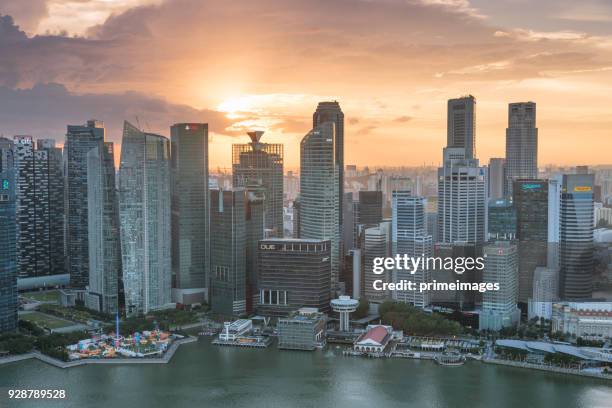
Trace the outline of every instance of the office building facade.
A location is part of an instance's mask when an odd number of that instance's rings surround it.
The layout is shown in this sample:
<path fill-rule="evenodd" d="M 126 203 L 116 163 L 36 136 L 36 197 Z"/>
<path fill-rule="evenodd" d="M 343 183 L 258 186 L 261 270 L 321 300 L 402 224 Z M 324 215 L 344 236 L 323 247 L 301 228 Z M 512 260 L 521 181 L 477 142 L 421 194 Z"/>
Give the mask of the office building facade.
<path fill-rule="evenodd" d="M 103 122 L 95 120 L 89 120 L 86 125 L 68 125 L 64 148 L 66 189 L 66 248 L 68 272 L 70 276 L 70 284 L 73 288 L 84 289 L 89 283 L 89 268 L 88 217 L 87 154 L 94 148 L 102 149 L 105 138 L 105 130 Z"/>
<path fill-rule="evenodd" d="M 259 241 L 258 258 L 258 277 L 259 299 L 257 307 L 258 313 L 267 316 L 286 316 L 302 307 L 315 308 L 324 313 L 329 312 L 330 308 L 331 280 L 331 242 L 327 240 L 297 239 L 265 239 Z"/>
<path fill-rule="evenodd" d="M 248 144 L 232 144 L 232 159 L 233 181 L 234 187 L 246 187 L 257 183 L 262 186 L 265 194 L 264 215 L 265 228 L 269 237 L 283 237 L 283 155 L 283 144 L 270 144 L 261 142 L 261 138 L 264 132 L 260 131 L 247 132 L 252 142 Z"/>
<path fill-rule="evenodd" d="M 512 201 L 505 199 L 489 199 L 488 208 L 488 240 L 513 239 L 516 237 L 517 221 L 516 209 L 514 207 Z"/>
<path fill-rule="evenodd" d="M 537 161 L 538 153 L 538 130 L 536 126 L 536 104 L 533 102 L 522 102 L 518 103 L 510 103 L 508 109 L 508 127 L 506 130 L 506 161 L 507 195 L 513 195 L 513 182 L 518 179 L 536 179 L 538 175 Z"/>
<path fill-rule="evenodd" d="M 171 152 L 172 216 L 172 246 L 173 300 L 182 304 L 202 303 L 207 297 L 209 263 L 209 242 L 210 238 L 209 223 L 208 132 L 208 123 L 178 123 L 171 126 L 171 136 L 170 140 Z"/>
<path fill-rule="evenodd" d="M 476 158 L 476 137 L 475 133 L 476 129 L 476 98 L 469 94 L 468 96 L 455 99 L 448 100 L 447 109 L 447 147 L 458 148 L 462 148 L 465 154 L 464 159 L 472 159 Z"/>
<path fill-rule="evenodd" d="M 505 168 L 506 160 L 503 158 L 492 158 L 489 160 L 488 171 L 488 193 L 489 199 L 501 199 L 505 197 L 506 185 L 506 172 Z"/>

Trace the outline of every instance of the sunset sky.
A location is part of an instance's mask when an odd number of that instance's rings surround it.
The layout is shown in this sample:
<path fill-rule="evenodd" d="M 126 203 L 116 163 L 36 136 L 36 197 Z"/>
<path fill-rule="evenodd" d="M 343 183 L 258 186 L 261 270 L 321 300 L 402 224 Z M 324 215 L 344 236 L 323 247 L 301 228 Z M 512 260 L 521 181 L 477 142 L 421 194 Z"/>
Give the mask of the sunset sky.
<path fill-rule="evenodd" d="M 345 164 L 402 165 L 439 164 L 446 139 L 446 100 L 470 93 L 477 98 L 477 154 L 481 161 L 504 156 L 508 102 L 536 101 L 539 133 L 539 164 L 612 164 L 612 1 L 606 0 L 90 0 L 0 0 L 0 133 L 10 137 L 20 133 L 63 140 L 66 124 L 83 124 L 89 117 L 105 120 L 110 141 L 120 142 L 122 121 L 126 119 L 149 131 L 168 136 L 172 122 L 208 122 L 212 133 L 210 167 L 230 165 L 230 143 L 247 142 L 246 129 L 265 129 L 264 141 L 284 143 L 287 166 L 299 165 L 299 139 L 310 130 L 313 111 L 320 100 L 339 100 L 345 115 Z"/>

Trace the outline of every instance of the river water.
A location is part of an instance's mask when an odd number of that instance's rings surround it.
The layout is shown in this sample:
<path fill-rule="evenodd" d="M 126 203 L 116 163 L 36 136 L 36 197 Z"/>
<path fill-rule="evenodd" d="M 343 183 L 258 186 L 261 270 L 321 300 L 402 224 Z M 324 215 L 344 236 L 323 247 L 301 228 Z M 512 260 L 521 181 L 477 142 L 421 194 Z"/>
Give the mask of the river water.
<path fill-rule="evenodd" d="M 135 407 L 158 408 L 193 407 L 253 408 L 320 407 L 420 407 L 427 408 L 462 407 L 575 408 L 612 407 L 612 386 L 604 381 L 486 364 L 472 361 L 461 367 L 441 367 L 432 362 L 401 359 L 369 359 L 341 356 L 337 349 L 316 352 L 280 351 L 273 347 L 264 350 L 215 347 L 205 340 L 181 346 L 169 364 L 117 365 L 91 365 L 65 369 L 56 368 L 35 360 L 31 360 L 0 366 L 0 389 L 4 394 L 0 400 L 0 407 Z M 63 401 L 6 401 L 6 391 L 11 388 L 66 389 L 67 399 Z"/>

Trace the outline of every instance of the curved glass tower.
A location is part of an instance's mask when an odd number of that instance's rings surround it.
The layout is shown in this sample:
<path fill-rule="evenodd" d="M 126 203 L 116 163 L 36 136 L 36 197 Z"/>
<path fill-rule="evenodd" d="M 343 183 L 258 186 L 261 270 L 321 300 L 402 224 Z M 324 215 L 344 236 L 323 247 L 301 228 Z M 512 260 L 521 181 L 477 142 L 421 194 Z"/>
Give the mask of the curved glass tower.
<path fill-rule="evenodd" d="M 170 143 L 166 137 L 143 132 L 125 121 L 122 141 L 121 158 L 119 177 L 119 193 L 123 276 L 126 308 L 126 315 L 145 314 L 152 310 L 162 307 L 171 302 L 171 216 L 170 165 L 169 161 Z"/>

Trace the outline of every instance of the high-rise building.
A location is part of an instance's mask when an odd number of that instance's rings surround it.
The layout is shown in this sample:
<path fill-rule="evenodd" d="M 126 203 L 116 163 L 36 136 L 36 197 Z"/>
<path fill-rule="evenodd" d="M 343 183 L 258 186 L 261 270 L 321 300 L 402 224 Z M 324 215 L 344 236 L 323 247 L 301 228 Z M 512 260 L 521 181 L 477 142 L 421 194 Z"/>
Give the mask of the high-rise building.
<path fill-rule="evenodd" d="M 517 221 L 516 211 L 511 201 L 506 199 L 490 199 L 488 205 L 488 240 L 514 239 L 516 237 Z"/>
<path fill-rule="evenodd" d="M 260 141 L 264 132 L 260 131 L 247 132 L 252 143 L 244 144 L 232 144 L 232 159 L 233 181 L 234 187 L 244 187 L 254 184 L 259 184 L 264 188 L 265 196 L 264 209 L 265 207 L 264 218 L 265 228 L 268 232 L 267 235 L 277 237 L 283 237 L 283 145 L 264 143 Z"/>
<path fill-rule="evenodd" d="M 476 139 L 475 135 L 476 111 L 476 100 L 474 96 L 468 95 L 469 96 L 448 100 L 447 115 L 447 147 L 458 148 L 464 149 L 464 159 L 472 159 L 476 158 Z"/>
<path fill-rule="evenodd" d="M 119 281 L 121 273 L 121 253 L 118 200 L 116 190 L 113 143 L 105 142 L 102 149 L 96 148 L 89 151 L 87 155 L 88 213 L 89 272 L 89 282 L 85 305 L 94 310 L 111 314 L 119 312 Z"/>
<path fill-rule="evenodd" d="M 392 198 L 392 257 L 396 255 L 414 257 L 431 257 L 433 248 L 432 237 L 426 231 L 425 210 L 427 206 L 427 200 L 422 197 L 412 196 L 411 191 L 394 191 Z M 423 308 L 430 304 L 429 292 L 418 290 L 393 291 L 393 299 L 412 304 L 416 307 Z M 431 280 L 430 271 L 425 268 L 420 268 L 415 271 L 395 270 L 393 282 L 399 282 L 405 280 L 414 282 L 417 286 L 421 283 L 425 283 Z"/>
<path fill-rule="evenodd" d="M 202 303 L 207 297 L 209 260 L 209 242 L 210 236 L 209 221 L 208 134 L 208 123 L 178 123 L 171 126 L 171 136 L 170 140 L 171 152 L 172 217 L 172 244 L 173 300 L 182 304 Z"/>
<path fill-rule="evenodd" d="M 488 194 L 490 199 L 502 199 L 505 195 L 506 183 L 506 179 L 505 164 L 506 162 L 504 158 L 492 158 L 489 160 L 488 183 Z"/>
<path fill-rule="evenodd" d="M 562 176 L 558 175 L 548 180 L 548 213 L 547 264 L 546 262 L 547 267 L 559 270 L 559 250 L 560 228 L 560 210 L 561 196 Z"/>
<path fill-rule="evenodd" d="M 449 243 L 459 242 L 474 243 L 481 243 L 486 240 L 487 226 L 486 228 L 487 219 L 486 215 L 487 209 L 487 185 L 485 168 L 479 167 L 477 160 L 448 160 L 443 167 L 438 169 L 438 241 Z"/>
<path fill-rule="evenodd" d="M 17 233 L 17 261 L 19 278 L 34 278 L 65 273 L 64 245 L 64 190 L 61 149 L 55 148 L 53 140 L 40 140 L 35 144 L 31 136 L 14 136 Z M 45 278 L 40 278 L 42 285 Z"/>
<path fill-rule="evenodd" d="M 44 173 L 48 179 L 46 183 L 49 191 L 48 196 L 49 218 L 47 223 L 47 227 L 49 231 L 49 269 L 51 275 L 58 275 L 66 273 L 65 240 L 64 236 L 65 226 L 65 190 L 64 163 L 62 149 L 55 146 L 55 140 L 51 139 L 37 139 L 37 151 L 46 151 L 46 162 L 43 163 Z"/>
<path fill-rule="evenodd" d="M 514 205 L 517 215 L 517 231 L 516 236 L 518 240 L 519 264 L 518 268 L 519 284 L 518 301 L 526 306 L 527 303 L 533 292 L 533 276 L 536 267 L 546 266 L 547 261 L 548 223 L 548 180 L 532 179 L 520 179 L 514 181 L 513 188 Z"/>
<path fill-rule="evenodd" d="M 356 212 L 354 215 L 356 220 L 355 223 L 358 225 L 362 225 L 371 226 L 379 224 L 383 218 L 383 196 L 381 191 L 359 191 Z"/>
<path fill-rule="evenodd" d="M 87 163 L 87 153 L 94 148 L 102 149 L 105 138 L 105 129 L 102 121 L 89 120 L 86 125 L 68 125 L 64 148 L 66 187 L 66 248 L 68 272 L 70 276 L 70 285 L 75 288 L 85 289 L 89 282 L 88 208 Z"/>
<path fill-rule="evenodd" d="M 559 244 L 560 276 L 560 295 L 563 300 L 578 299 L 590 299 L 592 295 L 592 286 L 594 262 L 593 231 L 593 194 L 594 176 L 590 174 L 572 174 L 563 176 L 561 190 L 560 213 L 560 240 Z"/>
<path fill-rule="evenodd" d="M 558 300 L 558 295 L 559 273 L 558 269 L 546 267 L 537 267 L 534 273 L 533 292 L 532 296 L 529 300 L 528 311 L 528 317 L 530 320 L 536 317 L 538 318 L 551 319 L 552 317 L 552 305 L 554 301 Z"/>
<path fill-rule="evenodd" d="M 299 238 L 331 241 L 331 249 L 332 287 L 335 288 L 338 281 L 339 273 L 341 243 L 339 215 L 341 211 L 340 194 L 338 181 L 339 167 L 335 150 L 336 126 L 332 121 L 326 121 L 313 129 L 302 139 L 300 149 L 301 170 L 300 181 Z"/>
<path fill-rule="evenodd" d="M 518 259 L 518 253 L 516 245 L 509 241 L 500 241 L 486 245 L 483 250 L 484 258 L 483 283 L 499 283 L 499 290 L 487 290 L 483 295 L 482 312 L 479 319 L 479 330 L 491 330 L 498 331 L 505 327 L 516 325 L 520 318 L 520 312 L 517 307 L 518 285 L 517 277 Z"/>
<path fill-rule="evenodd" d="M 472 310 L 478 306 L 481 302 L 483 296 L 478 292 L 467 290 L 432 291 L 431 295 L 431 300 L 434 304 L 454 309 L 463 310 Z M 456 243 L 436 243 L 434 246 L 434 257 L 443 259 L 450 258 L 454 259 L 463 258 L 474 258 L 482 256 L 482 249 L 481 245 L 458 242 Z M 458 280 L 461 283 L 478 283 L 482 282 L 482 271 L 475 268 L 471 270 L 467 270 L 461 274 L 456 273 L 452 270 L 442 268 L 431 271 L 431 275 L 437 282 L 450 283 L 454 283 Z"/>
<path fill-rule="evenodd" d="M 331 249 L 331 242 L 327 240 L 299 239 L 264 239 L 259 242 L 258 263 L 258 271 L 259 299 L 257 307 L 258 313 L 267 316 L 285 316 L 303 307 L 317 308 L 322 312 L 329 312 L 330 308 L 331 278 L 331 265 L 330 261 Z"/>
<path fill-rule="evenodd" d="M 364 270 L 363 275 L 363 294 L 370 302 L 377 303 L 381 303 L 389 297 L 388 291 L 382 290 L 376 290 L 373 283 L 377 280 L 384 282 L 391 282 L 391 273 L 386 270 L 381 274 L 374 274 L 374 258 L 387 257 L 391 255 L 391 224 L 388 220 L 374 227 L 366 228 L 363 235 L 363 255 L 364 259 L 363 266 Z"/>
<path fill-rule="evenodd" d="M 228 316 L 238 316 L 247 312 L 247 272 L 246 268 L 247 256 L 247 241 L 246 210 L 248 198 L 246 192 L 242 187 L 229 191 L 211 190 L 211 290 L 210 298 L 212 310 L 216 313 Z"/>
<path fill-rule="evenodd" d="M 344 249 L 343 252 L 343 256 L 346 256 L 351 250 L 355 248 L 356 242 L 355 234 L 356 232 L 356 223 L 355 216 L 356 210 L 352 192 L 348 192 L 344 194 L 343 205 L 343 210 L 342 240 Z"/>
<path fill-rule="evenodd" d="M 144 132 L 125 121 L 123 133 L 119 177 L 119 196 L 123 279 L 125 295 L 126 311 L 127 316 L 149 313 L 149 311 L 165 307 L 171 300 L 171 209 L 170 164 L 170 142 L 166 137 Z"/>
<path fill-rule="evenodd" d="M 259 299 L 258 280 L 258 253 L 259 241 L 264 238 L 265 198 L 265 189 L 260 185 L 248 186 L 246 191 L 247 195 L 245 214 L 246 242 L 246 288 L 247 292 L 246 299 L 246 309 L 247 313 L 252 313 L 257 305 Z"/>
<path fill-rule="evenodd" d="M 18 313 L 17 270 L 16 237 L 15 168 L 13 142 L 8 139 L 0 137 L 0 333 L 17 329 Z"/>
<path fill-rule="evenodd" d="M 344 191 L 344 115 L 337 101 L 327 101 L 319 103 L 316 110 L 313 115 L 313 129 L 325 123 L 334 123 L 333 132 L 334 133 L 333 140 L 334 162 L 338 168 L 338 175 L 336 181 L 338 186 L 337 188 L 339 200 L 339 206 L 340 210 L 338 214 L 338 223 L 342 226 L 342 203 Z"/>
<path fill-rule="evenodd" d="M 536 126 L 536 104 L 533 102 L 522 102 L 518 103 L 510 103 L 508 109 L 508 127 L 506 130 L 506 162 L 507 194 L 512 196 L 513 181 L 519 179 L 536 179 L 538 175 L 537 160 L 538 134 L 538 130 Z"/>

